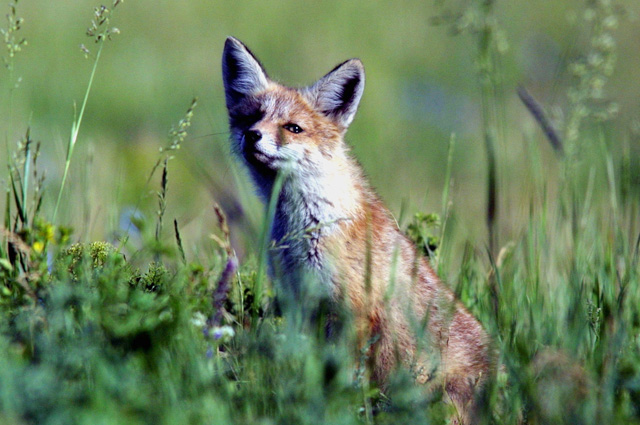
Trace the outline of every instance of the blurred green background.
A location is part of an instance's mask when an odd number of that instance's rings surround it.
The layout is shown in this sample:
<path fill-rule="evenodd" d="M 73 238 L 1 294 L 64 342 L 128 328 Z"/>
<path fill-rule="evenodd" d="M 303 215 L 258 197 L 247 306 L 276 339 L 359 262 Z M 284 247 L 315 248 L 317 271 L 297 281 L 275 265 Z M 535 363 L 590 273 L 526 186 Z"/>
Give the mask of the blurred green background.
<path fill-rule="evenodd" d="M 436 16 L 464 13 L 477 2 L 451 1 L 271 1 L 267 2 L 127 0 L 117 8 L 111 24 L 121 31 L 105 46 L 78 139 L 58 221 L 73 226 L 78 240 L 110 239 L 127 221 L 127 215 L 137 208 L 143 216 L 153 220 L 160 177 L 158 172 L 147 185 L 148 174 L 159 157 L 158 148 L 168 143 L 168 132 L 181 118 L 195 95 L 199 99 L 189 136 L 170 163 L 167 222 L 178 219 L 187 249 L 193 253 L 217 224 L 211 205 L 217 200 L 235 224 L 235 237 L 253 239 L 261 210 L 242 169 L 233 163 L 228 150 L 227 118 L 220 72 L 220 57 L 226 35 L 232 35 L 244 41 L 262 61 L 271 77 L 291 85 L 309 84 L 349 57 L 361 57 L 366 69 L 366 88 L 358 114 L 346 137 L 377 190 L 393 212 L 440 211 L 449 139 L 455 133 L 452 198 L 458 227 L 464 238 L 486 238 L 486 157 L 483 139 L 481 96 L 476 62 L 479 36 L 467 32 L 454 36 L 449 25 L 433 25 Z M 539 2 L 516 0 L 495 3 L 495 18 L 506 49 L 500 56 L 498 102 L 505 135 L 497 141 L 501 239 L 506 242 L 527 217 L 533 176 L 530 171 L 531 145 L 540 158 L 545 178 L 559 173 L 556 157 L 536 123 L 517 97 L 516 86 L 524 85 L 552 117 L 561 117 L 568 109 L 568 88 L 572 83 L 569 65 L 587 53 L 592 33 L 585 16 L 589 1 L 577 0 Z M 28 126 L 33 139 L 43 143 L 39 167 L 47 173 L 44 211 L 53 211 L 62 173 L 75 104 L 81 103 L 93 63 L 78 48 L 83 43 L 95 53 L 92 40 L 85 35 L 97 3 L 91 0 L 66 2 L 20 0 L 16 14 L 25 19 L 19 34 L 29 42 L 16 56 L 13 82 L 6 68 L 0 71 L 0 134 L 6 146 L 0 152 L 2 169 Z M 608 139 L 612 152 L 626 150 L 634 162 L 639 153 L 640 83 L 640 5 L 637 0 L 615 1 L 618 22 L 613 31 L 618 63 L 604 91 L 604 99 L 616 101 L 620 111 Z M 2 1 L 0 11 L 4 15 L 10 3 Z M 20 78 L 11 103 L 10 89 Z"/>

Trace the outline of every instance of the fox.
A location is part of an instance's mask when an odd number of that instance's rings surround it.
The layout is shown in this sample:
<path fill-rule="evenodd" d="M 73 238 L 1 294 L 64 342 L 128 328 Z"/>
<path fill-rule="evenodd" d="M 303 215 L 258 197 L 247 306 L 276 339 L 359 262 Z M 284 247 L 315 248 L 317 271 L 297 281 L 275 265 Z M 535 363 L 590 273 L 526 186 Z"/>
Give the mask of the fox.
<path fill-rule="evenodd" d="M 260 198 L 268 204 L 279 175 L 283 176 L 270 225 L 270 237 L 273 242 L 287 240 L 279 249 L 269 250 L 271 270 L 277 270 L 285 288 L 294 291 L 299 290 L 305 277 L 312 276 L 313 282 L 329 294 L 332 305 L 342 306 L 349 312 L 359 350 L 366 350 L 371 366 L 371 377 L 384 392 L 393 369 L 399 366 L 411 371 L 417 384 L 424 387 L 426 392 L 440 391 L 456 408 L 458 424 L 476 423 L 481 407 L 481 395 L 494 369 L 490 338 L 482 326 L 438 277 L 425 257 L 400 229 L 392 214 L 369 183 L 361 167 L 352 156 L 344 137 L 354 118 L 364 91 L 365 79 L 364 67 L 360 59 L 350 59 L 338 65 L 310 86 L 294 88 L 283 85 L 270 78 L 259 60 L 242 42 L 233 37 L 227 37 L 222 54 L 222 75 L 229 122 L 231 149 L 246 166 Z"/>

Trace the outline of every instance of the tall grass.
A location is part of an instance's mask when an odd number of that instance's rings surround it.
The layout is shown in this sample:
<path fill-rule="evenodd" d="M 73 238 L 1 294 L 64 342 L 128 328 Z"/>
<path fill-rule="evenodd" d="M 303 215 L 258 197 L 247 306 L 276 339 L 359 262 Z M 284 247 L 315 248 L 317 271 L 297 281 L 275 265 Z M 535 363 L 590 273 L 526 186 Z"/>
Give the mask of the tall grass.
<path fill-rule="evenodd" d="M 238 264 L 226 215 L 216 204 L 210 216 L 219 226 L 213 235 L 202 235 L 205 253 L 192 248 L 201 241 L 187 240 L 176 217 L 172 233 L 165 230 L 169 191 L 180 189 L 169 176 L 167 165 L 185 139 L 194 113 L 195 99 L 154 163 L 149 163 L 149 185 L 162 165 L 155 227 L 142 218 L 134 223 L 143 236 L 138 247 L 121 235 L 119 247 L 103 241 L 72 245 L 72 229 L 57 221 L 56 210 L 43 207 L 43 180 L 39 147 L 28 130 L 12 157 L 0 244 L 0 424 L 106 423 L 279 424 L 355 424 L 450 423 L 452 407 L 440 402 L 438 393 L 427 398 L 413 382 L 411 372 L 400 368 L 392 374 L 386 393 L 367 377 L 367 346 L 359 353 L 355 351 L 347 315 L 343 334 L 328 342 L 322 325 L 328 313 L 322 297 L 310 292 L 309 305 L 298 306 L 282 294 L 277 273 L 273 280 L 266 279 L 266 253 L 278 243 L 267 240 L 279 183 L 265 212 L 259 242 L 244 249 L 253 254 Z M 490 241 L 470 240 L 459 250 L 448 240 L 464 236 L 456 224 L 457 200 L 450 188 L 456 182 L 454 136 L 450 139 L 440 215 L 421 213 L 405 229 L 441 271 L 449 264 L 461 264 L 448 283 L 491 334 L 501 367 L 483 400 L 483 424 L 566 424 L 640 423 L 640 242 L 639 203 L 631 169 L 630 149 L 616 150 L 617 134 L 627 137 L 609 104 L 604 111 L 593 108 L 606 70 L 577 62 L 566 124 L 552 122 L 542 105 L 525 89 L 520 95 L 531 118 L 543 131 L 525 134 L 529 155 L 520 162 L 531 178 L 530 193 L 521 194 L 529 212 L 525 224 L 505 237 L 496 235 L 509 210 L 495 214 L 509 170 L 500 171 L 500 147 L 508 143 L 499 129 L 504 123 L 502 97 L 500 35 L 494 13 L 499 3 L 473 3 L 478 31 L 468 33 L 480 61 L 479 91 L 485 119 L 479 137 L 489 151 L 486 215 Z M 612 15 L 606 2 L 593 2 L 594 50 L 613 47 L 602 43 Z M 93 31 L 102 35 L 81 110 L 73 125 L 64 165 L 68 169 L 106 32 Z M 550 164 L 542 161 L 546 141 L 567 142 L 567 155 Z M 314 312 L 304 327 L 292 321 L 293 314 Z M 66 183 L 66 170 L 57 192 L 58 205 Z M 251 198 L 251 193 L 239 193 L 238 198 Z"/>
<path fill-rule="evenodd" d="M 68 174 L 70 164 L 85 111 L 102 51 L 106 41 L 111 39 L 112 35 L 119 33 L 118 29 L 110 26 L 111 21 L 114 9 L 121 3 L 121 0 L 114 0 L 110 10 L 105 6 L 96 7 L 94 11 L 94 16 L 91 22 L 91 26 L 87 30 L 87 36 L 93 39 L 98 47 L 97 53 L 95 55 L 89 78 L 79 113 L 74 119 L 72 125 L 69 140 L 67 145 L 64 169 L 62 178 L 55 207 L 53 212 L 52 221 L 56 221 L 57 215 Z M 86 46 L 81 45 L 82 50 L 88 58 L 92 54 Z"/>

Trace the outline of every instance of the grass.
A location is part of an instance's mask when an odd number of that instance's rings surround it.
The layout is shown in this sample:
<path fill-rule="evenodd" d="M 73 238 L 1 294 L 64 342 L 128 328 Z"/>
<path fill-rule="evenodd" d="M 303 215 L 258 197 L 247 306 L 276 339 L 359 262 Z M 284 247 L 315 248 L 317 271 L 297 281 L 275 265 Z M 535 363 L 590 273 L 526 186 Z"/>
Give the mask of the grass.
<path fill-rule="evenodd" d="M 158 183 L 156 215 L 131 214 L 127 224 L 111 242 L 78 240 L 53 206 L 42 201 L 48 195 L 41 170 L 44 155 L 28 129 L 11 158 L 0 242 L 0 424 L 102 423 L 281 424 L 359 424 L 448 423 L 452 409 L 437 398 L 427 399 L 413 383 L 409 371 L 395 371 L 386 394 L 367 378 L 366 355 L 355 353 L 348 333 L 337 341 L 326 342 L 322 327 L 293 323 L 286 303 L 275 302 L 279 279 L 266 280 L 267 225 L 274 205 L 267 206 L 258 243 L 233 243 L 234 232 L 251 232 L 232 225 L 218 205 L 210 213 L 218 229 L 196 241 L 184 235 L 182 220 L 174 219 L 172 232 L 165 226 L 171 191 L 182 190 L 172 159 L 188 136 L 196 100 L 169 133 L 169 144 L 150 160 L 135 211 L 144 211 L 150 186 Z M 460 224 L 463 208 L 451 189 L 456 180 L 455 158 L 461 144 L 451 136 L 443 181 L 441 215 L 417 213 L 404 229 L 429 256 L 455 292 L 492 335 L 501 367 L 484 400 L 484 422 L 495 424 L 567 424 L 640 423 L 640 232 L 637 171 L 632 152 L 637 149 L 637 138 L 623 126 L 611 103 L 603 99 L 616 46 L 604 41 L 611 33 L 613 11 L 605 1 L 591 2 L 585 25 L 592 25 L 594 41 L 585 47 L 584 55 L 571 66 L 575 78 L 567 87 L 566 122 L 557 121 L 525 90 L 519 93 L 532 116 L 515 125 L 526 127 L 528 121 L 542 128 L 524 133 L 527 152 L 518 175 L 504 165 L 506 116 L 502 112 L 502 35 L 492 2 L 479 3 L 461 15 L 444 15 L 441 21 L 475 41 L 484 119 L 480 136 L 489 152 L 487 209 L 477 222 L 489 228 L 487 239 L 469 237 Z M 80 113 L 73 123 L 63 170 L 72 170 L 72 148 L 81 141 L 79 130 L 98 61 L 97 54 Z M 521 175 L 519 204 L 507 209 L 508 187 Z M 546 143 L 563 144 L 564 155 L 545 157 Z M 55 192 L 59 200 L 65 185 L 78 184 L 63 176 Z M 82 205 L 83 199 L 69 191 L 69 205 Z M 104 32 L 100 33 L 99 52 L 108 36 Z M 12 22 L 17 22 L 20 8 L 12 9 Z M 251 199 L 249 191 L 234 198 Z"/>

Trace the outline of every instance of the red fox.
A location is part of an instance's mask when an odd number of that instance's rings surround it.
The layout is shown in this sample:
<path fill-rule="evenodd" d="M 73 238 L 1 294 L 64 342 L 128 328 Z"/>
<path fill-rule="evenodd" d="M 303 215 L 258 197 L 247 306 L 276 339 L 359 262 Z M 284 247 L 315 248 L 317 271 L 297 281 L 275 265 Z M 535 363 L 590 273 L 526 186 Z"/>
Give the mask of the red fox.
<path fill-rule="evenodd" d="M 333 302 L 346 306 L 350 312 L 361 349 L 369 343 L 373 377 L 384 390 L 391 369 L 399 364 L 413 371 L 417 382 L 429 390 L 442 389 L 456 407 L 461 423 L 473 423 L 478 411 L 478 395 L 493 369 L 489 337 L 478 322 L 441 281 L 413 244 L 399 229 L 395 220 L 366 180 L 360 167 L 351 156 L 343 138 L 356 113 L 364 88 L 365 78 L 363 64 L 356 58 L 342 63 L 312 85 L 304 88 L 289 88 L 271 80 L 256 57 L 237 39 L 229 36 L 224 46 L 222 69 L 233 149 L 246 165 L 261 197 L 268 202 L 278 172 L 285 175 L 277 201 L 271 232 L 272 240 L 279 241 L 297 233 L 306 237 L 289 237 L 285 246 L 270 253 L 273 267 L 279 271 L 288 286 L 295 289 L 301 276 L 314 276 L 317 283 L 325 288 Z"/>

